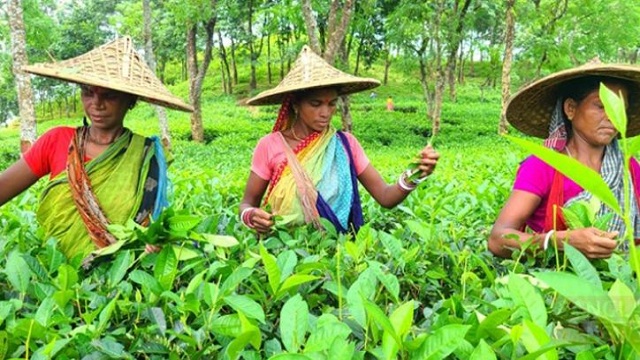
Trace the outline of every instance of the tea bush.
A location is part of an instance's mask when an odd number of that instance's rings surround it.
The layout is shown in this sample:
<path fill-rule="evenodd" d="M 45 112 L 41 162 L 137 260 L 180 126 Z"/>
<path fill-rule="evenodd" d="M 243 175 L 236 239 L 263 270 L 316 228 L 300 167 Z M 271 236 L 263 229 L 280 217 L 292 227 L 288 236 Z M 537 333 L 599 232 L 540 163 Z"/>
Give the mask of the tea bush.
<path fill-rule="evenodd" d="M 249 171 L 252 151 L 257 141 L 271 130 L 278 107 L 253 108 L 238 105 L 235 98 L 206 93 L 202 111 L 207 141 L 203 144 L 191 142 L 188 114 L 169 112 L 174 161 L 170 167 L 172 210 L 197 221 L 178 247 L 165 246 L 160 253 L 145 255 L 141 244 L 95 260 L 91 270 L 84 270 L 78 259 L 67 259 L 56 249 L 54 239 L 43 239 L 34 215 L 43 181 L 0 209 L 0 343 L 0 358 L 253 359 L 444 359 L 534 359 L 595 359 L 636 358 L 637 340 L 623 341 L 594 318 L 583 303 L 569 302 L 531 276 L 545 266 L 556 266 L 552 255 L 539 259 L 495 259 L 486 250 L 486 239 L 497 213 L 509 195 L 517 165 L 527 154 L 497 135 L 499 92 L 480 91 L 473 83 L 459 89 L 457 103 L 445 102 L 442 129 L 433 142 L 442 155 L 436 173 L 394 210 L 383 209 L 361 188 L 365 225 L 354 238 L 304 227 L 292 230 L 280 229 L 260 240 L 239 222 L 237 210 Z M 394 84 L 380 89 L 377 101 L 362 93 L 352 97 L 354 132 L 374 165 L 386 180 L 393 183 L 432 134 L 419 93 Z M 557 260 L 561 270 L 572 268 L 602 280 L 598 296 L 607 291 L 617 295 L 614 309 L 632 309 L 640 295 L 627 261 L 619 255 L 595 264 L 598 270 L 590 270 L 589 263 L 572 253 Z M 153 109 L 142 102 L 129 114 L 125 125 L 146 136 L 159 132 Z M 17 132 L 0 131 L 2 169 L 17 158 Z M 80 124 L 79 117 L 39 123 L 39 133 L 55 125 Z M 634 313 L 626 313 L 629 325 L 621 331 L 634 332 L 640 322 L 637 305 Z M 391 92 L 398 108 L 413 110 L 386 112 L 384 95 Z M 211 241 L 193 245 L 200 236 Z M 172 90 L 184 93 L 184 86 L 178 84 Z"/>

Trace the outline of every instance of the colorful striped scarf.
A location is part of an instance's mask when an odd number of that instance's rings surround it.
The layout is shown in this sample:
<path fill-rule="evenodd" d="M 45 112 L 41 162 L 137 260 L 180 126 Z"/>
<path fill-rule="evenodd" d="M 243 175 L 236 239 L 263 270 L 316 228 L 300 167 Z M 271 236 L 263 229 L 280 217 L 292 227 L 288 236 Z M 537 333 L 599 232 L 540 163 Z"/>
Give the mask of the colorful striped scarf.
<path fill-rule="evenodd" d="M 309 223 L 319 224 L 318 218 L 323 217 L 331 221 L 338 231 L 347 232 L 352 226 L 356 231 L 362 223 L 362 217 L 356 180 L 346 137 L 342 134 L 337 133 L 334 128 L 329 128 L 323 132 L 312 134 L 295 149 L 291 150 L 282 138 L 285 152 L 290 152 L 288 159 L 281 167 L 274 172 L 265 201 L 270 206 L 273 213 L 282 216 L 281 224 L 298 225 Z"/>

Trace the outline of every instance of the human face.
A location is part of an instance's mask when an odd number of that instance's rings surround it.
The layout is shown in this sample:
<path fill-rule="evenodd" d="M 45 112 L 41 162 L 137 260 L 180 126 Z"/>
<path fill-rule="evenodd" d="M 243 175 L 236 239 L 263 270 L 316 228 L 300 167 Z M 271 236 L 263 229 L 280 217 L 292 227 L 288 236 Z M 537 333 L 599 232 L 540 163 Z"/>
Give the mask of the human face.
<path fill-rule="evenodd" d="M 338 98 L 336 89 L 318 89 L 307 93 L 294 105 L 294 109 L 297 111 L 300 122 L 306 129 L 309 132 L 315 131 L 318 132 L 322 131 L 328 127 L 332 117 L 336 110 Z"/>
<path fill-rule="evenodd" d="M 89 86 L 83 85 L 81 88 L 81 98 L 85 113 L 90 118 L 92 126 L 101 129 L 107 130 L 119 128 L 123 126 L 123 121 L 126 113 L 135 101 L 135 97 L 132 95 L 113 90 L 95 86 Z"/>
<path fill-rule="evenodd" d="M 573 136 L 577 139 L 583 140 L 588 144 L 595 147 L 599 147 L 608 145 L 618 133 L 606 114 L 604 109 L 604 105 L 600 99 L 598 88 L 590 93 L 579 103 L 573 99 L 567 99 L 564 104 L 565 112 L 572 124 Z M 624 85 L 613 83 L 605 83 L 606 86 L 617 94 L 621 92 L 625 103 L 627 103 L 628 91 Z"/>

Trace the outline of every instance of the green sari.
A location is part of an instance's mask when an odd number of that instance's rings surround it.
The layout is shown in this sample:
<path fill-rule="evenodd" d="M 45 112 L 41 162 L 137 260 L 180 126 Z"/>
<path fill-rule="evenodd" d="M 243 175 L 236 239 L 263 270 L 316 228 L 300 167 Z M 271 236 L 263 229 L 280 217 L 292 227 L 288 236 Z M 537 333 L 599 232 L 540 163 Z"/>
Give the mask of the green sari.
<path fill-rule="evenodd" d="M 150 185 L 147 179 L 150 167 L 155 154 L 155 148 L 151 140 L 127 130 L 99 156 L 83 165 L 90 182 L 90 186 L 101 210 L 110 224 L 125 224 L 129 219 L 140 218 L 140 209 L 145 193 L 145 184 L 148 190 Z M 86 256 L 96 248 L 85 223 L 77 208 L 69 181 L 68 170 L 57 176 L 48 183 L 42 195 L 36 218 L 45 232 L 46 238 L 53 237 L 59 241 L 59 248 L 69 259 L 79 255 Z"/>

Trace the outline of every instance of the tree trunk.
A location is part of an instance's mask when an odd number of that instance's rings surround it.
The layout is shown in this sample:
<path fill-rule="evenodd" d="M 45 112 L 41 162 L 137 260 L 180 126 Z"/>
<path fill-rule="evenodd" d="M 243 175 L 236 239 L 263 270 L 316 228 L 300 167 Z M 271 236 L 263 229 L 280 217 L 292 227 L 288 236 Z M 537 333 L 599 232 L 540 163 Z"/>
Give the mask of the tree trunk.
<path fill-rule="evenodd" d="M 325 51 L 323 55 L 323 58 L 333 65 L 336 56 L 345 38 L 347 28 L 350 21 L 353 8 L 353 0 L 345 0 L 342 6 L 342 17 L 338 23 L 337 17 L 338 7 L 339 9 L 342 3 L 338 0 L 333 0 L 331 6 L 329 17 L 328 28 L 329 37 L 327 41 Z"/>
<path fill-rule="evenodd" d="M 506 107 L 510 94 L 510 75 L 512 62 L 513 46 L 515 31 L 515 21 L 514 10 L 515 0 L 508 0 L 506 3 L 505 46 L 502 70 L 502 101 L 501 114 L 498 131 L 499 134 L 506 134 L 508 131 L 508 123 L 506 117 Z"/>
<path fill-rule="evenodd" d="M 340 96 L 341 104 L 341 118 L 342 130 L 346 132 L 352 132 L 353 128 L 352 118 L 350 111 L 350 99 L 348 95 Z M 345 48 L 344 50 L 343 48 L 342 59 L 344 63 L 348 63 L 348 54 Z"/>
<path fill-rule="evenodd" d="M 391 63 L 391 50 L 389 45 L 386 50 L 385 64 L 384 71 L 383 85 L 387 85 L 388 83 L 388 76 Z"/>
<path fill-rule="evenodd" d="M 35 116 L 30 76 L 22 70 L 22 66 L 29 64 L 26 49 L 26 37 L 23 16 L 23 12 L 22 5 L 20 0 L 8 0 L 8 12 L 10 32 L 13 63 L 13 72 L 15 79 L 18 95 L 20 123 L 20 149 L 22 153 L 26 152 L 33 144 L 37 138 Z"/>
<path fill-rule="evenodd" d="M 447 72 L 451 101 L 456 101 L 457 94 L 456 93 L 456 67 L 458 52 L 463 38 L 465 18 L 472 0 L 465 0 L 460 9 L 456 0 L 453 11 L 453 15 L 455 23 L 455 28 L 451 33 L 451 35 L 448 40 L 450 50 L 447 62 Z"/>
<path fill-rule="evenodd" d="M 364 41 L 364 37 L 361 37 L 358 45 L 358 49 L 356 55 L 356 61 L 354 71 L 354 75 L 356 75 L 357 76 L 359 71 L 359 67 L 361 55 L 361 51 Z M 347 54 L 347 58 L 348 60 L 348 56 Z"/>
<path fill-rule="evenodd" d="M 320 43 L 318 39 L 317 32 L 318 28 L 316 19 L 313 13 L 311 2 L 311 0 L 302 0 L 301 5 L 308 37 L 309 39 L 309 45 L 313 51 L 318 54 L 322 54 L 321 49 Z"/>
<path fill-rule="evenodd" d="M 203 82 L 212 57 L 212 53 L 214 29 L 216 19 L 214 14 L 213 17 L 206 22 L 204 26 L 206 34 L 204 56 L 201 67 L 197 64 L 197 50 L 196 46 L 197 26 L 194 25 L 189 27 L 187 35 L 187 63 L 189 75 L 190 95 L 190 100 L 195 111 L 191 115 L 191 123 L 192 139 L 197 142 L 204 142 L 204 132 L 201 113 L 201 104 L 200 102 Z M 216 0 L 211 0 L 212 9 L 215 9 Z"/>
<path fill-rule="evenodd" d="M 248 33 L 249 39 L 248 44 L 250 60 L 250 80 L 249 85 L 250 91 L 255 90 L 257 86 L 256 71 L 256 66 L 257 56 L 256 51 L 254 46 L 253 25 L 253 0 L 248 0 Z"/>
<path fill-rule="evenodd" d="M 432 135 L 438 135 L 440 128 L 442 103 L 444 90 L 446 79 L 445 69 L 442 63 L 443 51 L 443 45 L 440 37 L 441 23 L 444 13 L 444 1 L 438 1 L 437 12 L 435 16 L 434 34 L 433 39 L 435 51 L 435 86 L 432 117 Z"/>
<path fill-rule="evenodd" d="M 465 79 L 464 76 L 464 70 L 465 64 L 464 59 L 465 59 L 464 55 L 463 46 L 461 46 L 459 53 L 458 60 L 458 64 L 457 69 L 458 67 L 457 76 L 457 80 L 458 84 L 464 84 Z"/>
<path fill-rule="evenodd" d="M 233 73 L 233 83 L 234 85 L 238 85 L 238 73 L 236 64 L 236 60 L 235 49 L 236 49 L 234 40 L 231 38 L 231 65 Z"/>
<path fill-rule="evenodd" d="M 225 93 L 228 94 L 233 94 L 232 82 L 229 64 L 226 51 L 220 31 L 217 32 L 217 33 L 220 46 L 219 51 L 220 56 L 222 65 L 223 78 Z"/>
<path fill-rule="evenodd" d="M 145 59 L 150 68 L 155 74 L 156 70 L 156 66 L 155 57 L 153 51 L 152 31 L 151 30 L 152 15 L 150 3 L 150 0 L 143 0 L 143 33 L 145 53 Z M 156 105 L 154 105 L 155 111 L 157 115 L 161 132 L 161 140 L 165 148 L 169 151 L 171 150 L 171 138 L 168 125 L 167 113 L 164 107 Z"/>
<path fill-rule="evenodd" d="M 271 53 L 271 43 L 270 34 L 267 34 L 267 68 L 268 84 L 271 85 L 272 83 L 272 72 Z"/>

